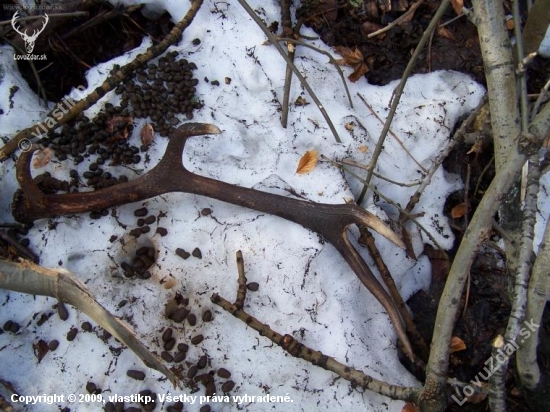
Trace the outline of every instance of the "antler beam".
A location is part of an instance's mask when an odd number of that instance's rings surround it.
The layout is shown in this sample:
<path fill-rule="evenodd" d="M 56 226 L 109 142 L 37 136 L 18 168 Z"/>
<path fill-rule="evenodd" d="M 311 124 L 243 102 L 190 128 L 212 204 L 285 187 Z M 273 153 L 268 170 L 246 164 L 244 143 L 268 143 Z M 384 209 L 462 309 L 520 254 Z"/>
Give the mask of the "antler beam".
<path fill-rule="evenodd" d="M 23 222 L 30 222 L 47 217 L 98 210 L 146 199 L 170 192 L 182 192 L 205 196 L 281 217 L 299 224 L 321 235 L 337 249 L 361 281 L 386 310 L 404 346 L 407 356 L 413 360 L 413 353 L 402 320 L 396 307 L 390 296 L 379 282 L 347 237 L 347 227 L 353 224 L 367 226 L 373 229 L 403 249 L 404 245 L 397 235 L 375 216 L 354 204 L 323 204 L 299 200 L 242 187 L 194 174 L 184 168 L 181 158 L 187 138 L 193 136 L 222 133 L 217 127 L 209 124 L 187 123 L 178 128 L 171 136 L 164 155 L 155 167 L 140 177 L 132 181 L 96 191 L 90 192 L 50 195 L 42 193 L 32 179 L 30 168 L 32 150 L 21 154 L 17 164 L 17 176 L 21 189 L 16 192 L 12 205 L 12 212 L 16 220 Z"/>

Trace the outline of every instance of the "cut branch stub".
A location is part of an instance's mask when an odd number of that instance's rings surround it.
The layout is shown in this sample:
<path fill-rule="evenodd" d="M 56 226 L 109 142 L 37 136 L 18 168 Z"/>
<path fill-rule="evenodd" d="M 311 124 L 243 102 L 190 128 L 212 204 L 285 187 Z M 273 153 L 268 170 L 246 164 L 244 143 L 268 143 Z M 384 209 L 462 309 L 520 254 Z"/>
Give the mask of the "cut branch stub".
<path fill-rule="evenodd" d="M 403 249 L 405 245 L 396 234 L 377 217 L 354 204 L 325 204 L 299 200 L 242 187 L 194 174 L 185 169 L 182 163 L 182 154 L 187 138 L 200 135 L 221 133 L 217 127 L 209 124 L 186 123 L 172 133 L 163 158 L 154 168 L 135 180 L 92 192 L 49 195 L 42 193 L 33 181 L 30 170 L 32 150 L 21 155 L 17 164 L 17 178 L 21 186 L 15 195 L 12 205 L 12 212 L 16 220 L 23 222 L 32 222 L 39 219 L 66 214 L 79 213 L 105 209 L 115 206 L 143 200 L 170 192 L 182 192 L 205 196 L 281 217 L 299 224 L 321 235 L 337 249 L 361 281 L 387 311 L 406 350 L 408 356 L 413 359 L 412 349 L 408 340 L 402 320 L 394 303 L 355 248 L 351 244 L 347 236 L 347 227 L 353 224 L 370 227 Z"/>

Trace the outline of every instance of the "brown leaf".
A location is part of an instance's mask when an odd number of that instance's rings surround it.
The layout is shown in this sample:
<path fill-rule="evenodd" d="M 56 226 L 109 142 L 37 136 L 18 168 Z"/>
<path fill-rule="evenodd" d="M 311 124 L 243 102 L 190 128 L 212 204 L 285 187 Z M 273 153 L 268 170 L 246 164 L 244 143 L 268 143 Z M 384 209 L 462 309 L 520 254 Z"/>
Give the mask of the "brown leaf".
<path fill-rule="evenodd" d="M 445 38 L 451 40 L 455 40 L 454 33 L 445 27 L 443 27 L 439 26 L 437 29 L 437 33 L 440 37 Z"/>
<path fill-rule="evenodd" d="M 462 339 L 456 336 L 453 336 L 451 342 L 450 349 L 450 353 L 461 351 L 466 349 L 466 345 Z"/>
<path fill-rule="evenodd" d="M 360 146 L 358 147 L 360 148 L 358 148 L 361 153 L 367 153 L 369 149 L 368 150 L 368 146 L 364 145 Z"/>
<path fill-rule="evenodd" d="M 354 72 L 348 76 L 348 78 L 351 82 L 355 82 L 362 78 L 366 73 L 368 73 L 369 69 L 366 63 L 363 62 L 358 64 L 354 67 Z"/>
<path fill-rule="evenodd" d="M 463 14 L 462 13 L 462 11 L 464 4 L 463 0 L 451 0 L 451 2 L 453 9 L 457 15 Z"/>
<path fill-rule="evenodd" d="M 310 150 L 305 153 L 300 160 L 296 169 L 296 173 L 300 174 L 304 174 L 312 170 L 316 166 L 318 159 L 318 154 L 317 150 Z"/>
<path fill-rule="evenodd" d="M 342 46 L 338 46 L 334 48 L 336 52 L 342 56 L 346 65 L 354 66 L 359 63 L 364 63 L 364 58 L 361 52 L 357 47 L 355 50 L 351 50 L 350 48 Z"/>
<path fill-rule="evenodd" d="M 483 151 L 483 143 L 481 139 L 477 140 L 476 140 L 470 149 L 467 153 L 468 154 L 474 153 L 477 154 L 481 154 Z"/>
<path fill-rule="evenodd" d="M 402 411 L 403 412 L 418 412 L 419 410 L 419 409 L 415 404 L 408 402 L 403 406 Z"/>
<path fill-rule="evenodd" d="M 467 208 L 465 203 L 461 203 L 452 208 L 451 213 L 452 218 L 454 219 L 458 219 L 464 216 Z"/>
<path fill-rule="evenodd" d="M 154 139 L 154 130 L 151 124 L 147 123 L 142 127 L 140 134 L 141 134 L 142 145 L 148 146 L 151 145 Z"/>
<path fill-rule="evenodd" d="M 37 358 L 39 363 L 47 353 L 49 350 L 48 345 L 45 341 L 41 339 L 37 343 L 33 343 L 33 349 L 34 353 Z"/>
<path fill-rule="evenodd" d="M 36 169 L 41 168 L 45 166 L 50 162 L 51 158 L 51 149 L 48 147 L 43 149 L 36 151 L 33 157 L 32 163 L 34 168 Z"/>
<path fill-rule="evenodd" d="M 306 99 L 302 96 L 298 96 L 295 102 L 295 105 L 298 106 L 305 106 L 309 104 Z"/>

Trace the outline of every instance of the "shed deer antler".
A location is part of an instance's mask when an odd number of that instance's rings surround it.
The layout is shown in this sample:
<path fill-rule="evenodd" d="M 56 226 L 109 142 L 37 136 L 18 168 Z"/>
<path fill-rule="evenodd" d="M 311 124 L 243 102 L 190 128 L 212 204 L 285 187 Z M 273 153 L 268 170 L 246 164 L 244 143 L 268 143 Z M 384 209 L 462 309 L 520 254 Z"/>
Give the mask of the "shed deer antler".
<path fill-rule="evenodd" d="M 408 357 L 413 360 L 413 352 L 398 310 L 391 298 L 348 239 L 347 228 L 353 224 L 367 226 L 373 229 L 400 247 L 404 248 L 404 244 L 394 232 L 375 216 L 354 204 L 325 204 L 299 200 L 238 186 L 198 175 L 186 170 L 182 163 L 182 154 L 187 139 L 192 136 L 222 133 L 217 127 L 209 124 L 187 123 L 178 128 L 170 137 L 164 156 L 155 167 L 135 180 L 92 192 L 51 195 L 45 194 L 37 187 L 32 178 L 30 170 L 32 150 L 21 154 L 17 164 L 17 178 L 22 188 L 16 192 L 12 205 L 12 212 L 17 221 L 30 222 L 43 218 L 66 214 L 77 213 L 106 209 L 113 206 L 139 201 L 170 192 L 183 192 L 206 196 L 234 204 L 281 217 L 299 224 L 321 235 L 337 249 L 361 281 L 386 310 L 403 344 Z"/>
<path fill-rule="evenodd" d="M 32 35 L 30 36 L 26 32 L 22 32 L 16 27 L 17 22 L 16 21 L 18 17 L 18 10 L 13 16 L 11 22 L 13 28 L 16 32 L 20 34 L 25 43 L 26 50 L 29 54 L 33 52 L 36 40 L 39 34 L 44 30 L 49 20 L 48 14 L 44 14 L 45 20 L 41 29 L 37 30 L 35 29 Z"/>

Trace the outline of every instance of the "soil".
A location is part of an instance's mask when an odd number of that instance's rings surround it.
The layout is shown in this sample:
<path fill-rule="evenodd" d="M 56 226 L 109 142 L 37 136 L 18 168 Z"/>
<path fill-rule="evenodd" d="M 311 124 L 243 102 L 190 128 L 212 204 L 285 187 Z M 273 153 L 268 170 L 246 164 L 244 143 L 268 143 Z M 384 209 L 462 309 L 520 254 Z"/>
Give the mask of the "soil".
<path fill-rule="evenodd" d="M 28 62 L 19 62 L 19 68 L 32 88 L 52 101 L 58 101 L 72 88 L 85 83 L 84 71 L 100 62 L 106 61 L 137 46 L 145 34 L 158 42 L 174 27 L 167 14 L 157 16 L 154 21 L 145 18 L 138 7 L 131 9 L 114 9 L 105 2 L 91 2 L 87 17 L 74 17 L 55 26 L 55 35 L 42 37 L 50 42 L 37 42 L 34 54 L 48 54 L 48 64 L 36 61 L 36 70 L 40 72 L 41 88 Z M 440 0 L 427 0 L 411 14 L 408 20 L 383 34 L 369 39 L 368 34 L 387 25 L 406 12 L 411 6 L 407 0 L 394 0 L 378 1 L 306 0 L 298 8 L 296 14 L 301 24 L 313 27 L 323 41 L 333 47 L 340 46 L 360 50 L 367 68 L 365 76 L 370 83 L 382 85 L 401 77 L 413 51 L 439 5 Z M 504 255 L 494 241 L 490 241 L 478 254 L 471 271 L 469 283 L 469 295 L 462 298 L 464 310 L 456 323 L 454 335 L 464 340 L 467 349 L 451 354 L 449 375 L 463 382 L 471 381 L 485 367 L 484 362 L 490 357 L 491 343 L 496 336 L 504 333 L 510 311 L 510 305 Z M 443 69 L 455 70 L 470 74 L 478 82 L 485 83 L 483 65 L 475 26 L 464 18 L 459 18 L 439 29 L 421 55 L 413 73 L 421 73 Z M 463 234 L 466 220 L 471 217 L 483 193 L 494 175 L 492 160 L 492 149 L 489 144 L 479 153 L 467 154 L 472 145 L 459 145 L 444 163 L 447 170 L 461 175 L 464 182 L 469 167 L 470 210 L 455 220 L 450 216 L 453 208 L 463 202 L 464 192 L 451 195 L 447 203 L 447 211 L 454 226 L 458 245 Z M 426 253 L 433 263 L 432 284 L 428 292 L 418 292 L 408 303 L 414 315 L 417 327 L 427 343 L 431 342 L 437 306 L 455 250 L 448 253 L 436 252 L 427 248 Z M 547 307 L 540 335 L 539 359 L 548 383 L 550 375 L 550 312 Z M 514 376 L 511 372 L 507 377 L 508 410 L 518 412 L 537 410 L 530 407 L 518 386 Z M 537 92 L 547 80 L 549 61 L 537 58 L 528 72 L 530 92 Z M 448 410 L 476 411 L 488 410 L 487 399 L 479 399 L 477 403 L 467 403 L 461 408 L 451 402 Z M 21 255 L 20 251 L 0 238 L 0 258 L 10 258 Z M 18 227 L 5 231 L 14 239 L 23 239 L 27 229 Z M 12 16 L 9 10 L 3 7 L 0 11 L 0 20 L 10 20 Z M 448 22 L 457 16 L 450 8 L 441 21 Z M 15 40 L 13 33 L 7 33 L 6 38 Z M 418 379 L 423 380 L 422 372 L 416 372 Z"/>

